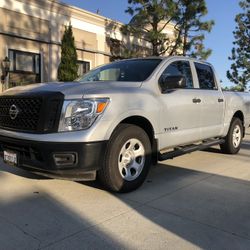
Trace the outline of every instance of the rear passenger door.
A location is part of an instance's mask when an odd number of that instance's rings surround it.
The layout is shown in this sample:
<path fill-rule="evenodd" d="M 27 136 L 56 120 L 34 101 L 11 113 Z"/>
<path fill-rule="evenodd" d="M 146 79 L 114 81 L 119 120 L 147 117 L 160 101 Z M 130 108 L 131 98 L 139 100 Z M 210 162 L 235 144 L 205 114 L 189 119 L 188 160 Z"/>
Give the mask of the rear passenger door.
<path fill-rule="evenodd" d="M 199 90 L 198 90 L 201 101 L 201 106 L 202 110 L 201 117 L 201 139 L 204 139 L 214 137 L 221 135 L 223 129 L 224 113 L 225 100 L 222 91 L 218 87 L 214 73 L 213 68 L 209 64 L 205 64 L 196 62 L 194 62 L 194 65 L 196 73 L 197 80 L 199 84 Z"/>

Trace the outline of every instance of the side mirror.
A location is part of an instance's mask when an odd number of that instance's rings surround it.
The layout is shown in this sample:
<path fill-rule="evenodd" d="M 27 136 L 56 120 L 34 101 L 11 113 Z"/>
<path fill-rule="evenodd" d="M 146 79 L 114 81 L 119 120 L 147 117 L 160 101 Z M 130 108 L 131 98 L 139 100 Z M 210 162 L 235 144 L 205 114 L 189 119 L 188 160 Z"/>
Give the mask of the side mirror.
<path fill-rule="evenodd" d="M 160 84 L 162 91 L 163 92 L 167 90 L 181 88 L 185 88 L 186 86 L 186 80 L 184 76 L 182 75 L 173 75 L 171 76 L 163 76 L 160 80 Z"/>

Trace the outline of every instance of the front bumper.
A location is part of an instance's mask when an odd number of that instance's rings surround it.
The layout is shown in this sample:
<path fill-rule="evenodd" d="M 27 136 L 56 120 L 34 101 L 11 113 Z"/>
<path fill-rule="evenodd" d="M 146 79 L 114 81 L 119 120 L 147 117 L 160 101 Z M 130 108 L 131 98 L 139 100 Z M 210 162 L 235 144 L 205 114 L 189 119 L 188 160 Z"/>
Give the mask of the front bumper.
<path fill-rule="evenodd" d="M 3 151 L 8 151 L 16 153 L 18 159 L 17 164 L 18 167 L 43 175 L 51 177 L 61 178 L 75 180 L 91 180 L 95 179 L 95 174 L 97 170 L 101 168 L 105 153 L 107 141 L 92 142 L 88 143 L 84 142 L 51 142 L 23 140 L 19 139 L 2 136 L 0 136 L 0 150 L 3 156 Z"/>

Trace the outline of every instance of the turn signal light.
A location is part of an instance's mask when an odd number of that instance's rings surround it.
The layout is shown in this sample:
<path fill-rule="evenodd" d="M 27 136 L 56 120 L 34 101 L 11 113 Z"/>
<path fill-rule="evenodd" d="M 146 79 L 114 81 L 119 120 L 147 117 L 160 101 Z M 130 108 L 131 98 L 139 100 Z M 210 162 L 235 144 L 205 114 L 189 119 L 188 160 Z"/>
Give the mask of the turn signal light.
<path fill-rule="evenodd" d="M 104 110 L 107 104 L 107 102 L 102 102 L 98 103 L 97 107 L 97 111 L 95 112 L 99 113 L 102 113 Z"/>

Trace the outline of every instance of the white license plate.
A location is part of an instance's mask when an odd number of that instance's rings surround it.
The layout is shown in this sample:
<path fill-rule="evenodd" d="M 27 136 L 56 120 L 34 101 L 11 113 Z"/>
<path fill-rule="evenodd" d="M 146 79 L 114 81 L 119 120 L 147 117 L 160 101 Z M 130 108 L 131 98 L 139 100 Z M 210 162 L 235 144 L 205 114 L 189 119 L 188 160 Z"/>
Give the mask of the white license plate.
<path fill-rule="evenodd" d="M 4 162 L 8 164 L 16 166 L 17 164 L 17 154 L 13 152 L 8 151 L 4 151 Z"/>

